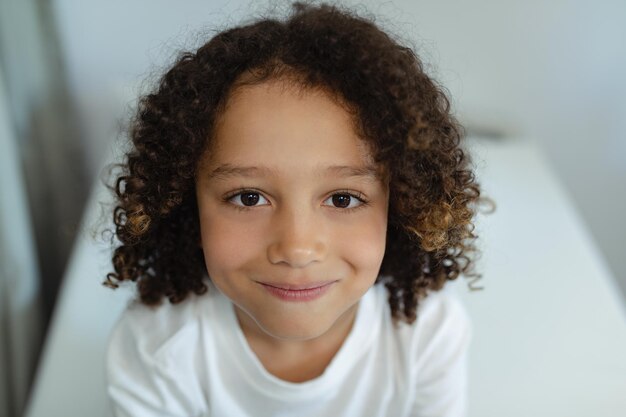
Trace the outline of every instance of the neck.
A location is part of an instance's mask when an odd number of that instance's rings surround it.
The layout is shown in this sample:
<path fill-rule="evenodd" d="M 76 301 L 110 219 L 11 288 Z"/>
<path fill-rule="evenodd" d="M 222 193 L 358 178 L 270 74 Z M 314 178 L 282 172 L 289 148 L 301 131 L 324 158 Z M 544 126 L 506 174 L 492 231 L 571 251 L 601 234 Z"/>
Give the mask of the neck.
<path fill-rule="evenodd" d="M 303 340 L 286 340 L 273 337 L 264 332 L 248 314 L 235 307 L 239 323 L 251 349 L 268 372 L 281 379 L 292 382 L 304 382 L 320 376 L 324 371 L 340 349 L 351 330 L 355 320 L 358 303 L 341 316 L 339 320 L 324 334 L 313 339 Z"/>
<path fill-rule="evenodd" d="M 359 303 L 357 303 L 340 316 L 330 329 L 321 335 L 312 339 L 299 340 L 276 338 L 265 331 L 245 312 L 235 305 L 235 310 L 238 322 L 246 339 L 250 344 L 261 345 L 273 350 L 288 353 L 308 352 L 331 349 L 336 346 L 337 350 L 344 342 L 351 330 L 355 320 Z"/>

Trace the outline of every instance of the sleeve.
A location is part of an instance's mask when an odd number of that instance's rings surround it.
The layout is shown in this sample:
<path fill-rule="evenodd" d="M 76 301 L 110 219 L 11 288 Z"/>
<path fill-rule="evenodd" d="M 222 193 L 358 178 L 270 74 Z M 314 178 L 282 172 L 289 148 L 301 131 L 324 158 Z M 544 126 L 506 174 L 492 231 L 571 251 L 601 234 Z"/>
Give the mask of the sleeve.
<path fill-rule="evenodd" d="M 135 323 L 127 316 L 123 315 L 114 328 L 109 339 L 106 356 L 107 394 L 113 411 L 113 415 L 117 417 L 168 417 L 209 416 L 204 412 L 199 412 L 197 406 L 189 397 L 184 381 L 159 357 L 158 352 L 150 348 L 149 331 L 155 332 L 154 325 Z"/>
<path fill-rule="evenodd" d="M 468 354 L 473 332 L 472 324 L 466 311 L 460 301 L 455 297 L 448 295 L 438 310 L 433 313 L 434 317 L 427 333 L 428 337 L 419 359 L 416 369 L 417 375 L 416 395 L 411 416 L 428 417 L 466 417 L 468 410 L 467 392 L 468 388 Z"/>

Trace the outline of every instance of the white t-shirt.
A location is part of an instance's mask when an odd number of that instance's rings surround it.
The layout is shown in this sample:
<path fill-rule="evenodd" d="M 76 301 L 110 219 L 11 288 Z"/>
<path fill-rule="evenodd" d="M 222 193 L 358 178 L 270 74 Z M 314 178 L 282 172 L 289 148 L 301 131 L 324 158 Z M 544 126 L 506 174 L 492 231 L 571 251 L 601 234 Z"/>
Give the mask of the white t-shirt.
<path fill-rule="evenodd" d="M 237 321 L 232 302 L 211 285 L 207 294 L 201 296 L 191 295 L 183 302 L 175 305 L 165 302 L 155 309 L 134 301 L 127 309 L 117 323 L 110 337 L 107 355 L 108 394 L 117 417 L 178 416 L 219 416 L 230 417 L 381 416 L 459 417 L 467 415 L 467 353 L 471 339 L 471 323 L 464 307 L 449 287 L 429 294 L 418 306 L 418 317 L 412 325 L 401 322 L 395 328 L 392 321 L 385 288 L 379 284 L 372 286 L 360 301 L 353 327 L 345 341 L 322 375 L 306 382 L 296 383 L 281 380 L 268 372 L 251 349 Z"/>

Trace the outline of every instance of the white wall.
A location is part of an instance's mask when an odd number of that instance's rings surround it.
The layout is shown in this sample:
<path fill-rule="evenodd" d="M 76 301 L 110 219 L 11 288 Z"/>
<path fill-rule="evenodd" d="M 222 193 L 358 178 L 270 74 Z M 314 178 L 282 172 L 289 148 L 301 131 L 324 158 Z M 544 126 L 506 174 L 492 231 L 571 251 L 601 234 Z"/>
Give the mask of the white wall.
<path fill-rule="evenodd" d="M 381 24 L 413 41 L 434 75 L 449 88 L 459 113 L 470 129 L 498 131 L 506 135 L 532 137 L 544 148 L 555 169 L 574 199 L 619 282 L 626 293 L 626 178 L 626 53 L 626 2 L 621 0 L 577 1 L 556 0 L 549 2 L 539 0 L 517 1 L 476 0 L 471 2 L 445 0 L 378 2 L 372 0 L 362 2 L 369 11 L 382 17 Z M 88 166 L 96 167 L 117 128 L 117 120 L 132 100 L 140 81 L 172 60 L 177 48 L 197 46 L 199 30 L 209 36 L 213 23 L 221 28 L 264 8 L 247 1 L 195 1 L 176 2 L 157 0 L 86 2 L 75 0 L 55 0 L 55 8 L 70 84 L 80 109 L 88 146 Z M 550 230 L 537 230 L 537 239 L 552 239 L 557 246 L 560 236 L 550 236 Z"/>

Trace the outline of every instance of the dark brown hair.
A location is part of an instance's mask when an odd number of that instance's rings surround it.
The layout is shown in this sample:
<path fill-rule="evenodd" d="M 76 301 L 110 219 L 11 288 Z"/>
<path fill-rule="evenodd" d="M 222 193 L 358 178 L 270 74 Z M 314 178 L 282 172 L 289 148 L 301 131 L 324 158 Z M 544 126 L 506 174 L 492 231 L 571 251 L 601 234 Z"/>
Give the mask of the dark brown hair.
<path fill-rule="evenodd" d="M 390 306 L 394 319 L 415 320 L 418 302 L 431 290 L 438 290 L 461 274 L 470 277 L 476 253 L 473 219 L 481 196 L 467 154 L 461 147 L 462 130 L 451 113 L 450 104 L 443 91 L 423 70 L 423 64 L 410 47 L 403 46 L 369 20 L 336 6 L 326 5 L 312 6 L 298 2 L 293 4 L 291 13 L 284 21 L 267 18 L 220 32 L 196 51 L 182 53 L 161 79 L 155 91 L 142 97 L 129 131 L 132 144 L 113 187 L 118 201 L 114 211 L 115 234 L 121 245 L 115 249 L 112 260 L 115 272 L 109 273 L 105 284 L 115 289 L 121 281 L 136 281 L 142 303 L 157 305 L 165 295 L 173 304 L 184 300 L 190 292 L 201 294 L 208 289 L 203 281 L 206 271 L 203 254 L 197 243 L 200 239 L 194 177 L 201 157 L 211 144 L 214 124 L 224 109 L 226 100 L 245 74 L 247 85 L 273 79 L 288 80 L 304 89 L 322 89 L 329 92 L 353 114 L 356 131 L 369 146 L 376 162 L 386 171 L 390 188 L 390 201 L 385 253 L 378 278 L 388 289 Z"/>

